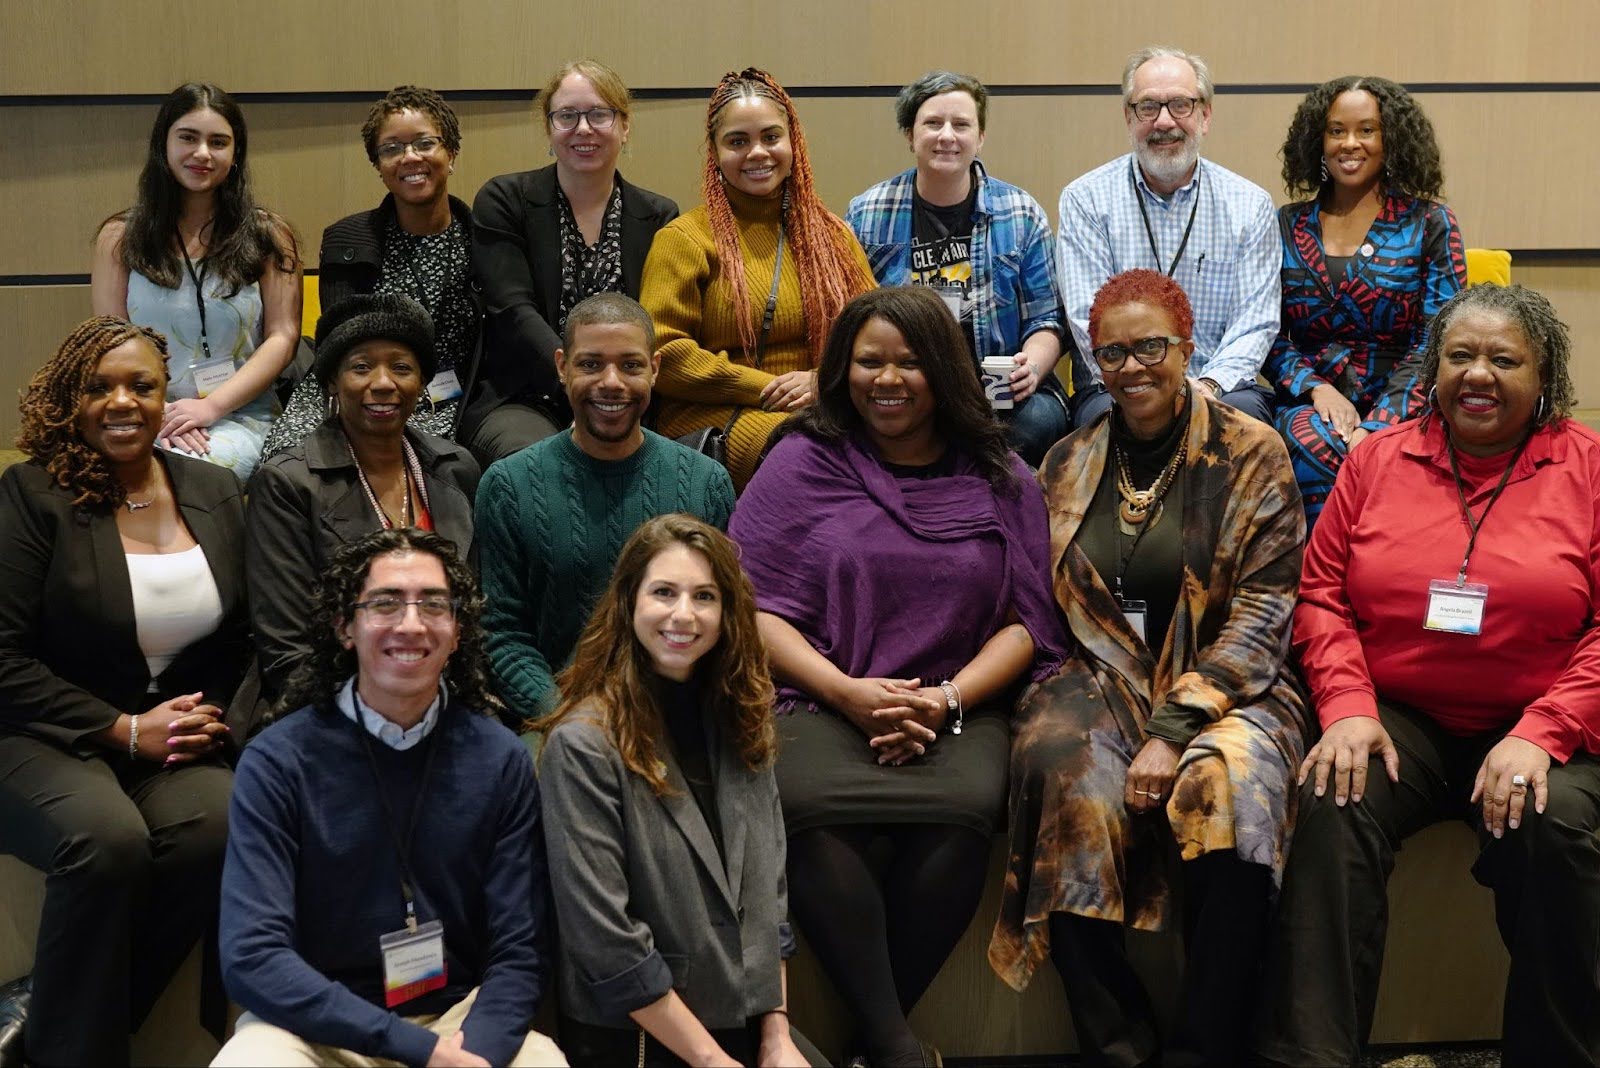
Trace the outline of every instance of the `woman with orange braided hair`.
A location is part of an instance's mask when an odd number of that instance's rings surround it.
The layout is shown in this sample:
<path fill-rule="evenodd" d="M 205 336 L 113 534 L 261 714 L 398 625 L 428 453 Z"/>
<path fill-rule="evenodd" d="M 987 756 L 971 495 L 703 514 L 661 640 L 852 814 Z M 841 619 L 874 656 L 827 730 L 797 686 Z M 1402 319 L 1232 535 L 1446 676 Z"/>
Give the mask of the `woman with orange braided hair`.
<path fill-rule="evenodd" d="M 20 1007 L 16 990 L 0 989 L 9 1015 L 25 1014 L 26 1060 L 36 1064 L 128 1064 L 128 1040 L 216 913 L 232 773 L 227 763 L 228 729 L 221 721 L 246 667 L 249 650 L 243 567 L 244 518 L 240 485 L 231 470 L 156 447 L 168 385 L 167 343 L 160 334 L 118 318 L 101 316 L 81 324 L 34 377 L 23 396 L 18 446 L 31 458 L 0 473 L 0 854 L 10 853 L 47 876 L 29 1005 Z"/>
<path fill-rule="evenodd" d="M 862 249 L 845 223 L 826 209 L 815 191 L 805 138 L 790 97 L 769 73 L 751 67 L 724 75 L 710 98 L 707 116 L 707 155 L 702 183 L 703 205 L 658 231 L 646 263 L 640 301 L 655 319 L 662 363 L 657 389 L 663 397 L 658 428 L 667 436 L 681 436 L 706 427 L 727 428 L 727 463 L 737 489 L 748 482 L 770 434 L 791 414 L 810 404 L 815 397 L 815 370 L 830 326 L 846 302 L 876 284 Z"/>

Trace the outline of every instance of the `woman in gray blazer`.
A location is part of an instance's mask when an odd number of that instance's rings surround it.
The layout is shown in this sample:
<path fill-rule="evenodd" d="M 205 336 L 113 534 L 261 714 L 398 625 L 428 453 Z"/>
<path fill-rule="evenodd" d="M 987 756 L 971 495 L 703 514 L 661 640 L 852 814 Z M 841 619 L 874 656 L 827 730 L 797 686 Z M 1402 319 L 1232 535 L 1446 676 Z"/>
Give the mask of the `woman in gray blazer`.
<path fill-rule="evenodd" d="M 795 949 L 788 922 L 783 826 L 774 776 L 773 692 L 755 622 L 754 595 L 724 534 L 688 515 L 674 514 L 647 521 L 628 541 L 560 684 L 566 698 L 554 713 L 534 725 L 546 735 L 541 758 L 541 796 L 560 941 L 561 1046 L 572 1064 L 722 1065 L 823 1063 L 800 1053 L 787 1023 L 784 961 Z"/>

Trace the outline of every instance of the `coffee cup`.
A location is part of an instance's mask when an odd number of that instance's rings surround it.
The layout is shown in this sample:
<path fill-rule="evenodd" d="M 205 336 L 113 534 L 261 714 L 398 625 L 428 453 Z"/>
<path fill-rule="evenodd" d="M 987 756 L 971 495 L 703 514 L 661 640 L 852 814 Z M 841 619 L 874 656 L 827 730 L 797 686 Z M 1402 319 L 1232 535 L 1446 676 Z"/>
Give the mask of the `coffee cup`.
<path fill-rule="evenodd" d="M 981 362 L 981 375 L 985 395 L 994 410 L 1011 410 L 1014 406 L 1011 382 L 1011 375 L 1016 369 L 1017 365 L 1013 358 L 1005 356 L 986 357 Z"/>

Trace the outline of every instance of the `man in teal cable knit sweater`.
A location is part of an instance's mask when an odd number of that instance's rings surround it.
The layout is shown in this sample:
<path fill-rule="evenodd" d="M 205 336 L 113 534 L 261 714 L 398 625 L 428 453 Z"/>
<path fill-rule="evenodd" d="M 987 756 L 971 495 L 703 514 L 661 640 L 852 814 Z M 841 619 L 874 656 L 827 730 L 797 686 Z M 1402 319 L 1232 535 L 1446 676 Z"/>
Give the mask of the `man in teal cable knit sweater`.
<path fill-rule="evenodd" d="M 653 323 L 640 304 L 621 294 L 603 293 L 582 301 L 569 313 L 556 363 L 574 415 L 574 426 L 491 465 L 478 486 L 475 514 L 490 658 L 499 694 L 516 715 L 535 716 L 552 712 L 560 697 L 554 676 L 566 664 L 595 601 L 606 586 L 623 543 L 641 523 L 657 515 L 683 511 L 725 529 L 735 499 L 726 469 L 711 459 L 641 427 L 659 365 Z"/>

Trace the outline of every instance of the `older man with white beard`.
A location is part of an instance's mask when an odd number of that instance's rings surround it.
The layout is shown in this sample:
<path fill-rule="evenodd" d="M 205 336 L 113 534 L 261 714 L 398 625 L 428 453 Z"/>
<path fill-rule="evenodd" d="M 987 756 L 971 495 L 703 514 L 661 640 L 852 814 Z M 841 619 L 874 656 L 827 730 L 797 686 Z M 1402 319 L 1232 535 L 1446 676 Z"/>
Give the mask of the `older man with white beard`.
<path fill-rule="evenodd" d="M 1154 268 L 1178 280 L 1193 306 L 1195 348 L 1189 371 L 1210 394 L 1263 421 L 1270 421 L 1270 393 L 1256 386 L 1256 378 L 1280 325 L 1280 250 L 1271 198 L 1264 189 L 1199 155 L 1212 115 L 1213 82 L 1203 59 L 1176 49 L 1150 46 L 1129 56 L 1122 80 L 1123 107 L 1132 151 L 1075 179 L 1060 194 L 1057 251 L 1064 307 L 1076 345 L 1072 360 L 1074 426 L 1092 424 L 1111 404 L 1089 352 L 1088 314 L 1096 291 L 1113 275 L 1134 268 Z"/>

